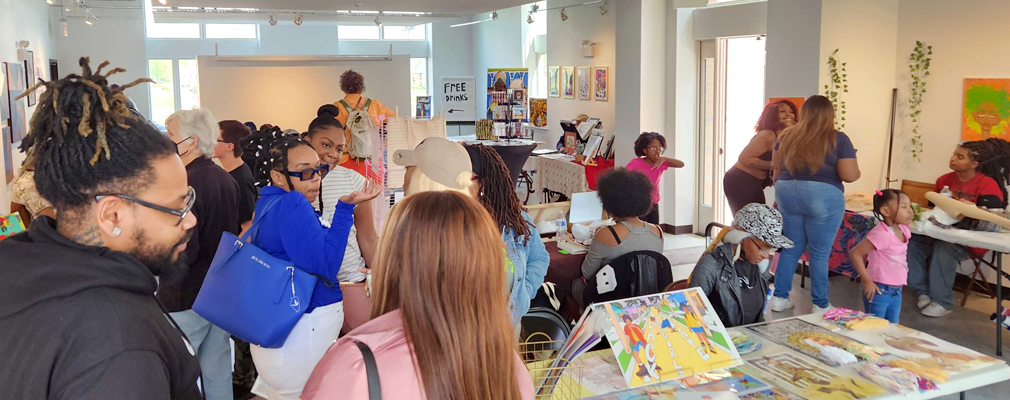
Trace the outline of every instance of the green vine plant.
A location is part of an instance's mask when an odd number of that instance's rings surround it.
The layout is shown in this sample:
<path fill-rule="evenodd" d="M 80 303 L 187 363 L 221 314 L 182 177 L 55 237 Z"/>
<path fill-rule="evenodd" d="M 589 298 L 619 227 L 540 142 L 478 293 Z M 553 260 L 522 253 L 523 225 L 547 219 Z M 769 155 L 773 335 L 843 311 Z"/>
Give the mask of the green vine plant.
<path fill-rule="evenodd" d="M 920 41 L 916 41 L 916 45 L 909 57 L 909 65 L 911 80 L 911 89 L 909 101 L 909 115 L 912 119 L 912 158 L 920 162 L 923 149 L 923 142 L 919 128 L 919 121 L 923 96 L 926 92 L 926 80 L 930 75 L 929 68 L 931 60 L 932 50 L 932 46 L 928 46 Z"/>
<path fill-rule="evenodd" d="M 841 98 L 841 93 L 848 93 L 847 71 L 845 62 L 840 62 L 838 56 L 839 49 L 836 48 L 833 53 L 829 56 L 827 63 L 829 67 L 829 73 L 830 83 L 825 85 L 825 96 L 831 100 L 836 116 L 836 129 L 841 130 L 845 127 L 846 115 L 847 111 L 845 101 Z"/>

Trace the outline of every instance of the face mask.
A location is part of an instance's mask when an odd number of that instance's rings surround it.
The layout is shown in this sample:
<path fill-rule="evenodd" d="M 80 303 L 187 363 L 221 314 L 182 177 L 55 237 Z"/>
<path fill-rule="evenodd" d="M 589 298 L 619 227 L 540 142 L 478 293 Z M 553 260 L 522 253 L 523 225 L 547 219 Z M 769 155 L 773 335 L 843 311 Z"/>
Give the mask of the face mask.
<path fill-rule="evenodd" d="M 185 156 L 187 154 L 192 151 L 192 149 L 188 150 L 187 151 L 183 153 L 179 153 L 179 145 L 193 138 L 192 136 L 174 144 L 177 146 L 177 154 L 181 157 Z"/>

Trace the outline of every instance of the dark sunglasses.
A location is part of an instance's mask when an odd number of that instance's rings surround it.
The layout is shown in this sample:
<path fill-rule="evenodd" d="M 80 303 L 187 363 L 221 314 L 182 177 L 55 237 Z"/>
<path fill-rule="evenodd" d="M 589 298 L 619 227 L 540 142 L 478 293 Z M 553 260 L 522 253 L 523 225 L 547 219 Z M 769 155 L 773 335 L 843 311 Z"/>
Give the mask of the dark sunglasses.
<path fill-rule="evenodd" d="M 180 217 L 174 226 L 180 225 L 181 223 L 190 212 L 195 203 L 196 195 L 195 190 L 191 187 L 189 187 L 184 206 L 181 210 L 178 210 L 155 204 L 127 195 L 114 194 L 98 195 L 95 198 L 96 201 L 100 201 L 106 197 L 115 197 L 135 203 L 145 207 Z"/>
<path fill-rule="evenodd" d="M 287 174 L 292 177 L 298 177 L 301 181 L 305 181 L 313 179 L 314 175 L 318 174 L 320 178 L 324 178 L 330 170 L 330 166 L 327 164 L 321 164 L 314 168 L 306 168 L 299 171 L 287 171 Z"/>

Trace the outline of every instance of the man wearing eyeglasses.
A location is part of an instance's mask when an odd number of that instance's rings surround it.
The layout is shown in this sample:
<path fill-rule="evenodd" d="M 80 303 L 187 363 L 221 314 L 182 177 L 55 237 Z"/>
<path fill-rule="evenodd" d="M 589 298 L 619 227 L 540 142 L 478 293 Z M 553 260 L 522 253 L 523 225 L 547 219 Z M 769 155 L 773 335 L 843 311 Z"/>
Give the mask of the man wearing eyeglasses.
<path fill-rule="evenodd" d="M 199 221 L 185 252 L 188 268 L 186 276 L 177 284 L 163 284 L 158 292 L 158 297 L 192 342 L 200 361 L 208 400 L 233 400 L 230 334 L 193 312 L 192 308 L 217 249 L 223 232 L 239 234 L 239 185 L 231 175 L 212 161 L 214 150 L 220 137 L 220 130 L 218 122 L 208 109 L 181 110 L 169 116 L 166 122 L 168 138 L 176 144 L 178 154 L 186 166 L 189 185 L 196 191 L 196 200 L 192 211 Z"/>

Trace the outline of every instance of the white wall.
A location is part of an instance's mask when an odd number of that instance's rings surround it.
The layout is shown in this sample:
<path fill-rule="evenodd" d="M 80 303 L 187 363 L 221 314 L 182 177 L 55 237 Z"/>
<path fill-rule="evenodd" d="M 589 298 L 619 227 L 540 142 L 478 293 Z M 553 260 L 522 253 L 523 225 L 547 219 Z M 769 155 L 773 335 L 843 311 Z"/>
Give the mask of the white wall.
<path fill-rule="evenodd" d="M 615 144 L 615 165 L 626 165 L 634 156 L 634 142 L 640 133 L 641 80 L 642 34 L 641 28 L 642 6 L 641 0 L 623 0 L 612 6 L 616 15 L 616 52 L 615 70 L 612 74 L 611 94 L 615 103 L 615 118 L 619 123 Z"/>
<path fill-rule="evenodd" d="M 487 110 L 487 98 L 486 77 L 488 68 L 523 68 L 521 24 L 525 24 L 526 15 L 521 15 L 521 7 L 514 7 L 498 11 L 499 19 L 472 25 L 473 46 L 472 57 L 472 75 L 476 76 L 477 92 L 476 108 L 478 119 L 486 118 Z M 466 28 L 449 28 L 455 30 L 452 34 L 466 34 Z M 486 14 L 481 14 L 477 19 L 487 19 Z"/>
<path fill-rule="evenodd" d="M 54 34 L 49 25 L 48 5 L 44 1 L 24 0 L 0 0 L 0 48 L 0 62 L 19 62 L 17 50 L 17 42 L 21 40 L 28 40 L 30 44 L 28 49 L 34 52 L 35 65 L 42 68 L 43 72 L 42 78 L 49 80 L 49 58 L 57 59 L 56 46 L 52 39 Z M 10 200 L 10 192 L 9 187 L 4 180 L 0 192 L 0 215 L 5 215 L 9 212 Z M 12 158 L 11 162 L 16 175 L 20 170 L 20 166 L 25 156 L 17 151 L 18 142 L 11 146 Z M 0 169 L 5 162 L 6 155 L 0 150 Z M 28 121 L 37 106 L 27 108 Z"/>
<path fill-rule="evenodd" d="M 668 91 L 667 95 L 669 112 L 667 118 L 667 137 L 670 148 L 667 153 L 684 162 L 686 167 L 676 170 L 668 170 L 664 177 L 664 188 L 674 188 L 674 194 L 668 189 L 663 192 L 663 198 L 676 200 L 664 202 L 665 207 L 662 211 L 673 219 L 667 219 L 668 223 L 677 226 L 694 225 L 696 233 L 705 228 L 697 225 L 697 211 L 699 152 L 697 123 L 698 119 L 698 44 L 693 36 L 694 10 L 668 8 L 668 36 L 667 55 L 668 65 L 675 69 L 675 75 L 667 80 Z"/>
<path fill-rule="evenodd" d="M 857 156 L 862 173 L 861 179 L 854 183 L 846 185 L 846 192 L 870 193 L 882 187 L 886 163 L 889 121 L 892 89 L 895 85 L 894 67 L 897 55 L 898 15 L 898 0 L 823 0 L 822 9 L 820 56 L 820 88 L 829 83 L 827 60 L 830 54 L 837 48 L 841 62 L 847 63 L 849 92 L 841 94 L 847 108 L 844 131 L 848 134 L 858 152 Z"/>
<path fill-rule="evenodd" d="M 767 0 L 766 76 L 765 89 L 766 98 L 785 97 L 807 97 L 821 92 L 819 84 L 821 21 L 821 0 Z"/>
<path fill-rule="evenodd" d="M 442 90 L 441 86 L 443 77 L 454 76 L 475 76 L 473 65 L 473 51 L 474 43 L 472 31 L 474 27 L 470 26 L 453 28 L 449 25 L 466 21 L 462 20 L 436 22 L 431 24 L 431 51 L 433 94 L 432 110 L 433 114 L 438 113 L 442 106 L 441 96 Z M 481 80 L 477 78 L 476 83 L 483 84 Z M 450 126 L 450 132 L 456 129 Z M 468 131 L 473 131 L 472 126 Z"/>
<path fill-rule="evenodd" d="M 548 132 L 542 140 L 546 143 L 546 147 L 553 148 L 557 141 L 563 134 L 559 120 L 570 120 L 583 113 L 602 121 L 606 138 L 613 133 L 615 127 L 622 129 L 615 121 L 615 96 L 616 50 L 617 9 L 623 6 L 623 2 L 609 3 L 609 12 L 602 16 L 598 7 L 592 6 L 577 7 L 566 9 L 568 21 L 561 21 L 559 11 L 541 12 L 537 13 L 536 18 L 547 18 L 547 33 L 548 65 L 563 67 L 584 67 L 605 66 L 609 67 L 609 101 L 569 99 L 561 97 L 548 97 Z M 582 57 L 581 52 L 582 40 L 589 40 L 597 43 L 595 57 Z M 552 0 L 547 3 L 548 9 L 570 4 L 571 0 Z M 590 67 L 590 74 L 594 73 Z"/>
<path fill-rule="evenodd" d="M 720 37 L 727 37 L 753 35 L 766 33 L 768 6 L 766 2 L 758 2 L 738 5 L 696 9 L 693 15 L 693 35 L 696 40 L 702 40 Z"/>

